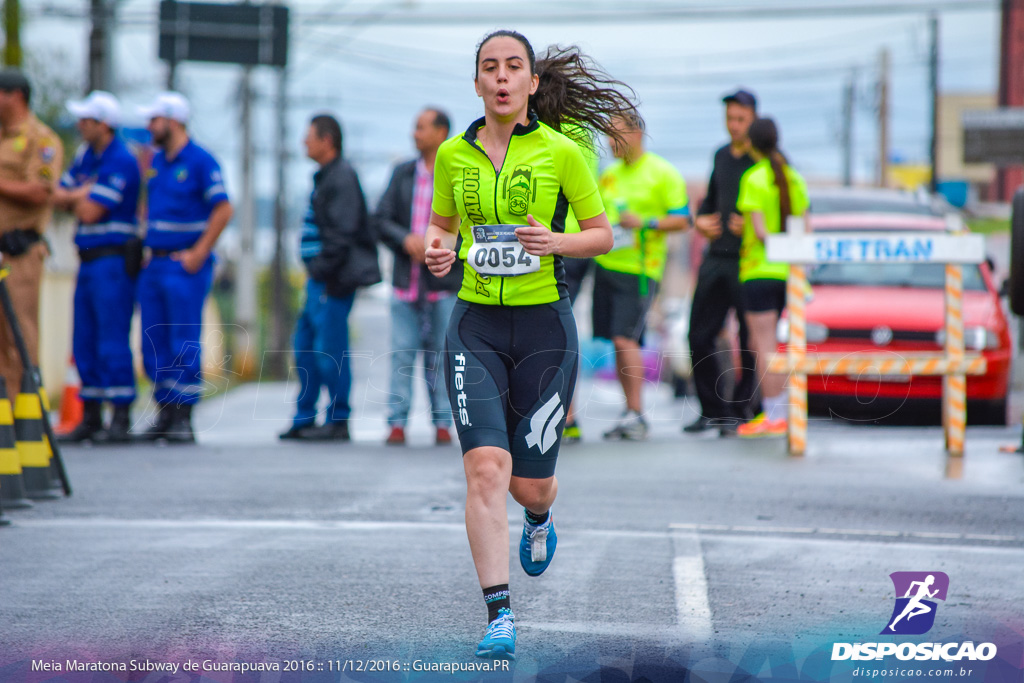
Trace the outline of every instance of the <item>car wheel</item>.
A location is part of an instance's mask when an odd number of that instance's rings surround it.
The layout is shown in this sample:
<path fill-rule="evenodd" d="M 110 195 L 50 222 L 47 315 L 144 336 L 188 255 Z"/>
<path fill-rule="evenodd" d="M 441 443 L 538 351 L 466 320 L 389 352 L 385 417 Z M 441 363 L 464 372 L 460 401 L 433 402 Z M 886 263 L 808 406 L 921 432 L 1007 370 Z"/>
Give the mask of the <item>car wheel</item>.
<path fill-rule="evenodd" d="M 1007 423 L 1007 401 L 1005 398 L 992 400 L 972 402 L 969 403 L 967 417 L 968 424 L 973 425 L 1005 426 Z"/>
<path fill-rule="evenodd" d="M 1011 229 L 1009 290 L 1010 306 L 1013 313 L 1019 316 L 1024 316 L 1024 187 L 1015 192 L 1012 204 Z"/>

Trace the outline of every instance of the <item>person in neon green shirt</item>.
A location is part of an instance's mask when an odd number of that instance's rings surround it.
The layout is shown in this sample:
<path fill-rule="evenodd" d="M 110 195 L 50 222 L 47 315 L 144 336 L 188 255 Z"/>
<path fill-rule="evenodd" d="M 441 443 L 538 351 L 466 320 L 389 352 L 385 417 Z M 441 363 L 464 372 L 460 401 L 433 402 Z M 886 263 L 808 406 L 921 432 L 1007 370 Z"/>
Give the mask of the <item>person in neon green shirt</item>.
<path fill-rule="evenodd" d="M 776 124 L 769 118 L 760 118 L 752 122 L 749 133 L 755 165 L 746 171 L 741 180 L 737 209 L 744 214 L 739 271 L 745 311 L 752 347 L 756 355 L 757 372 L 762 395 L 763 412 L 749 422 L 738 427 L 737 434 L 744 438 L 785 435 L 787 429 L 784 375 L 767 374 L 767 362 L 776 350 L 776 327 L 786 301 L 786 281 L 788 274 L 788 264 L 767 261 L 765 246 L 766 235 L 784 232 L 788 216 L 800 216 L 806 212 L 809 202 L 805 180 L 789 164 L 778 148 L 779 136 Z"/>
<path fill-rule="evenodd" d="M 615 87 L 626 87 L 596 71 L 576 48 L 551 48 L 538 60 L 525 36 L 505 29 L 487 35 L 477 48 L 475 87 L 484 104 L 484 116 L 440 147 L 436 161 L 431 223 L 426 234 L 425 263 L 435 276 L 443 277 L 457 258 L 465 261 L 464 279 L 446 336 L 446 376 L 467 478 L 466 529 L 490 624 L 475 653 L 482 657 L 514 657 L 516 633 L 509 595 L 509 542 L 506 500 L 509 493 L 524 507 L 524 526 L 520 544 L 520 562 L 527 575 L 536 576 L 547 570 L 558 541 L 550 510 L 559 488 L 554 472 L 566 407 L 571 403 L 578 363 L 578 338 L 563 276 L 562 257 L 593 257 L 612 248 L 612 234 L 597 185 L 576 142 L 559 132 L 564 122 L 613 135 L 612 116 L 636 109 Z M 579 221 L 579 233 L 564 232 L 569 208 Z"/>
<path fill-rule="evenodd" d="M 587 129 L 570 124 L 562 126 L 562 132 L 577 143 L 583 153 L 589 169 L 596 181 L 599 177 L 599 156 L 594 139 Z M 568 258 L 563 260 L 566 282 L 570 304 L 573 305 L 582 288 L 582 284 L 588 272 L 593 270 L 594 258 Z M 569 407 L 562 438 L 562 445 L 576 444 L 582 441 L 582 433 L 580 425 L 576 420 L 575 396 L 574 401 Z M 579 224 L 571 209 L 566 221 L 566 233 L 579 232 Z"/>
<path fill-rule="evenodd" d="M 611 340 L 615 348 L 617 374 L 625 396 L 626 408 L 620 422 L 604 435 L 605 439 L 643 440 L 647 438 L 648 426 L 643 417 L 642 395 L 643 377 L 643 360 L 641 348 L 646 318 L 663 275 L 667 254 L 666 233 L 688 229 L 690 225 L 688 200 L 684 179 L 666 160 L 644 148 L 644 126 L 639 117 L 618 118 L 615 124 L 622 140 L 610 139 L 613 153 L 617 159 L 600 177 L 601 193 L 614 228 L 615 242 L 612 252 L 597 257 L 592 315 L 594 336 Z"/>

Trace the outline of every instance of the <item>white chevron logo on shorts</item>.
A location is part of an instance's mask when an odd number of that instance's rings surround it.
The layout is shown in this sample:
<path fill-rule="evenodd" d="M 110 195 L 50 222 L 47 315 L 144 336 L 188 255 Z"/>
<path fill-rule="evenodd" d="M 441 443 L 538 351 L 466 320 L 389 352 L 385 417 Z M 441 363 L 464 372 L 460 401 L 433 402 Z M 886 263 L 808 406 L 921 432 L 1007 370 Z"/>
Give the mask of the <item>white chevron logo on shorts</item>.
<path fill-rule="evenodd" d="M 558 435 L 557 430 L 558 424 L 564 414 L 564 409 L 560 401 L 560 396 L 556 393 L 543 405 L 535 412 L 530 421 L 531 431 L 526 437 L 526 442 L 529 447 L 537 446 L 541 453 L 545 453 L 556 443 Z"/>

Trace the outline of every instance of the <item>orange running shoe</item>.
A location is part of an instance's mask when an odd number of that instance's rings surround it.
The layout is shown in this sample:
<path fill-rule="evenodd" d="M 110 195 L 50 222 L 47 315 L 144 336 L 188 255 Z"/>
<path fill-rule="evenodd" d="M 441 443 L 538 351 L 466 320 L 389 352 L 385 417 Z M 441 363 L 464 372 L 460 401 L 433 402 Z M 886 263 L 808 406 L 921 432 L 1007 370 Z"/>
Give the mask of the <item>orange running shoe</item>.
<path fill-rule="evenodd" d="M 751 421 L 741 425 L 737 429 L 737 435 L 742 438 L 752 438 L 775 437 L 785 436 L 788 430 L 788 424 L 786 419 L 768 420 L 766 414 L 762 412 Z"/>

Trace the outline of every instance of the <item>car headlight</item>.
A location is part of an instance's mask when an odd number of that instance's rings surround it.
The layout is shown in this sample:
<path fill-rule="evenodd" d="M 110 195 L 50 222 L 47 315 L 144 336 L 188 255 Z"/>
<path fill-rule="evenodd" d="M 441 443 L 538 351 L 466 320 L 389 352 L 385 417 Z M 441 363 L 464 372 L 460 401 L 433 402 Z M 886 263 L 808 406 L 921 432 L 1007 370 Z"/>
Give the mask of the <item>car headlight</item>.
<path fill-rule="evenodd" d="M 997 334 L 993 331 L 987 328 L 979 326 L 972 326 L 964 329 L 964 340 L 965 348 L 978 351 L 998 348 L 999 344 L 999 339 Z M 945 346 L 945 329 L 943 328 L 936 333 L 936 343 L 941 346 Z"/>
<path fill-rule="evenodd" d="M 828 340 L 829 330 L 825 325 L 809 321 L 806 325 L 806 342 L 811 343 L 820 343 Z M 776 333 L 778 343 L 788 344 L 790 328 L 788 318 L 780 318 L 777 324 Z"/>

